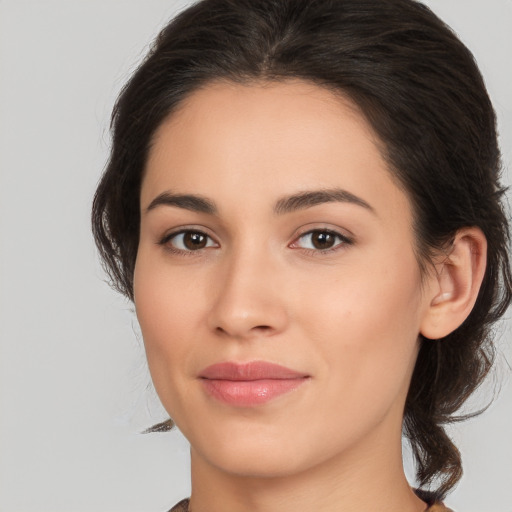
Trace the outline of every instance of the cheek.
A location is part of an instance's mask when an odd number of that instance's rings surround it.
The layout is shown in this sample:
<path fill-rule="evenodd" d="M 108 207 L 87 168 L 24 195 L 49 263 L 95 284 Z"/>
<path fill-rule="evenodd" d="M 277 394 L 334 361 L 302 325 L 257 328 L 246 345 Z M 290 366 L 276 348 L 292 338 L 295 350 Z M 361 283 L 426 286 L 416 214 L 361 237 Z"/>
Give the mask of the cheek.
<path fill-rule="evenodd" d="M 403 265 L 387 266 L 381 257 L 379 266 L 377 259 L 359 271 L 352 267 L 351 272 L 319 289 L 317 280 L 317 292 L 314 296 L 301 294 L 309 299 L 303 306 L 304 315 L 303 327 L 307 332 L 306 337 L 314 341 L 324 363 L 325 373 L 331 384 L 328 388 L 333 391 L 332 400 L 344 399 L 346 403 L 354 402 L 354 407 L 362 403 L 381 403 L 385 408 L 401 393 L 406 393 L 417 354 L 421 300 L 420 274 L 415 261 L 403 261 Z"/>
<path fill-rule="evenodd" d="M 134 289 L 136 313 L 142 332 L 149 367 L 155 387 L 165 404 L 170 399 L 176 386 L 176 376 L 189 368 L 191 356 L 198 339 L 197 330 L 201 322 L 200 317 L 202 296 L 197 282 L 200 278 L 188 275 L 186 280 L 183 273 L 164 264 L 157 264 L 153 258 L 146 257 L 143 250 L 138 255 L 134 278 Z"/>
<path fill-rule="evenodd" d="M 184 325 L 190 330 L 198 323 L 205 286 L 204 275 L 200 271 L 190 272 L 185 272 L 178 266 L 171 266 L 167 260 L 165 254 L 156 254 L 153 248 L 146 249 L 142 246 L 138 253 L 134 276 L 134 291 L 137 316 L 144 334 L 151 346 L 168 346 L 170 342 L 179 344 Z"/>

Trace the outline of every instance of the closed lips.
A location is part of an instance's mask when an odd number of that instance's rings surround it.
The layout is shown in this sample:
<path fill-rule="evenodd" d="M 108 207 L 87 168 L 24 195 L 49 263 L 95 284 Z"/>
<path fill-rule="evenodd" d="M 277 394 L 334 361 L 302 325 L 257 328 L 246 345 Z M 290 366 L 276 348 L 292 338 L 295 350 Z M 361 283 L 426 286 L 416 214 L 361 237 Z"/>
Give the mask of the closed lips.
<path fill-rule="evenodd" d="M 296 371 L 283 366 L 261 361 L 256 361 L 242 364 L 231 362 L 218 363 L 208 367 L 201 372 L 199 376 L 202 380 L 204 388 L 209 395 L 220 401 L 233 406 L 244 407 L 250 407 L 260 405 L 289 392 L 297 388 L 311 377 L 307 374 Z"/>
<path fill-rule="evenodd" d="M 277 364 L 260 361 L 245 363 L 225 362 L 212 365 L 203 370 L 199 376 L 205 379 L 241 381 L 250 381 L 268 379 L 289 379 L 306 378 L 308 375 Z"/>

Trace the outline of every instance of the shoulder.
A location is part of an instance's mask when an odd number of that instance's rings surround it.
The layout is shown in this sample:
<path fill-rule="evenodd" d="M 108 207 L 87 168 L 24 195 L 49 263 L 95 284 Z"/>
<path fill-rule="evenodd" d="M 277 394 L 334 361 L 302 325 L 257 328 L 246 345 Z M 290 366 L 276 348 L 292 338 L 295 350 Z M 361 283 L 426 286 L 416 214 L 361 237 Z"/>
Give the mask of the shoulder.
<path fill-rule="evenodd" d="M 429 507 L 426 512 L 454 512 L 452 509 L 448 508 L 442 504 L 440 502 Z"/>
<path fill-rule="evenodd" d="M 188 499 L 184 499 L 175 505 L 169 512 L 188 512 L 188 507 L 189 501 Z"/>
<path fill-rule="evenodd" d="M 188 508 L 189 500 L 185 499 L 175 505 L 169 512 L 188 512 Z M 452 510 L 446 507 L 442 504 L 434 504 L 428 508 L 426 512 L 453 512 Z"/>

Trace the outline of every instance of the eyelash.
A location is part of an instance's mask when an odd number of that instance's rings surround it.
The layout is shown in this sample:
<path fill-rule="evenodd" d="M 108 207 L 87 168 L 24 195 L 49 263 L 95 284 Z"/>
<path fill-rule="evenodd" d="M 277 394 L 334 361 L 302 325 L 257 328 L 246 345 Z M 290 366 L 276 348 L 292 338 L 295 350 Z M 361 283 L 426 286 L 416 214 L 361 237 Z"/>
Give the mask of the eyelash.
<path fill-rule="evenodd" d="M 205 247 L 193 250 L 191 249 L 182 249 L 175 247 L 170 243 L 175 239 L 181 235 L 199 235 L 208 238 L 207 244 L 211 241 L 213 241 L 212 237 L 206 233 L 200 230 L 196 229 L 183 229 L 178 231 L 170 233 L 164 236 L 158 243 L 160 245 L 165 246 L 166 249 L 172 253 L 180 255 L 189 256 L 194 256 L 203 249 L 207 248 L 212 247 L 212 245 L 206 245 Z"/>
<path fill-rule="evenodd" d="M 307 236 L 312 236 L 315 234 L 323 234 L 332 236 L 339 241 L 333 246 L 325 249 L 311 248 L 301 248 L 305 253 L 313 256 L 327 254 L 340 250 L 345 246 L 353 245 L 354 241 L 353 239 L 336 231 L 329 229 L 316 228 L 318 229 L 312 229 L 300 234 L 290 246 L 295 248 L 297 242 Z"/>
<path fill-rule="evenodd" d="M 289 246 L 294 249 L 302 249 L 306 254 L 315 256 L 326 254 L 340 250 L 344 246 L 353 245 L 354 241 L 353 239 L 334 230 L 317 228 L 319 229 L 312 229 L 300 234 Z M 212 247 L 213 245 L 207 245 L 198 249 L 181 249 L 173 246 L 170 242 L 181 235 L 198 235 L 206 237 L 209 241 L 213 241 L 212 237 L 200 230 L 192 229 L 184 229 L 165 235 L 157 244 L 167 247 L 166 249 L 175 254 L 188 256 L 192 256 L 206 248 Z M 332 236 L 339 241 L 333 246 L 325 249 L 311 248 L 302 248 L 297 245 L 298 241 L 306 237 L 316 234 L 323 234 Z"/>

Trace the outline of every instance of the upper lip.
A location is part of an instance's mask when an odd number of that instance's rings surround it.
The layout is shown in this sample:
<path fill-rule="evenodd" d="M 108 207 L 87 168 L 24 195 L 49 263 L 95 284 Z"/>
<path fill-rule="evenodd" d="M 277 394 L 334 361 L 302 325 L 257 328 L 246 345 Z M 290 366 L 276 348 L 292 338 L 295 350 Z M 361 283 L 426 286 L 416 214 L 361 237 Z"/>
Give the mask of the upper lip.
<path fill-rule="evenodd" d="M 200 378 L 214 380 L 247 381 L 251 381 L 271 379 L 295 379 L 308 377 L 309 375 L 303 372 L 298 371 L 276 364 L 264 361 L 255 361 L 246 363 L 228 362 L 215 363 L 202 370 L 199 375 Z"/>

